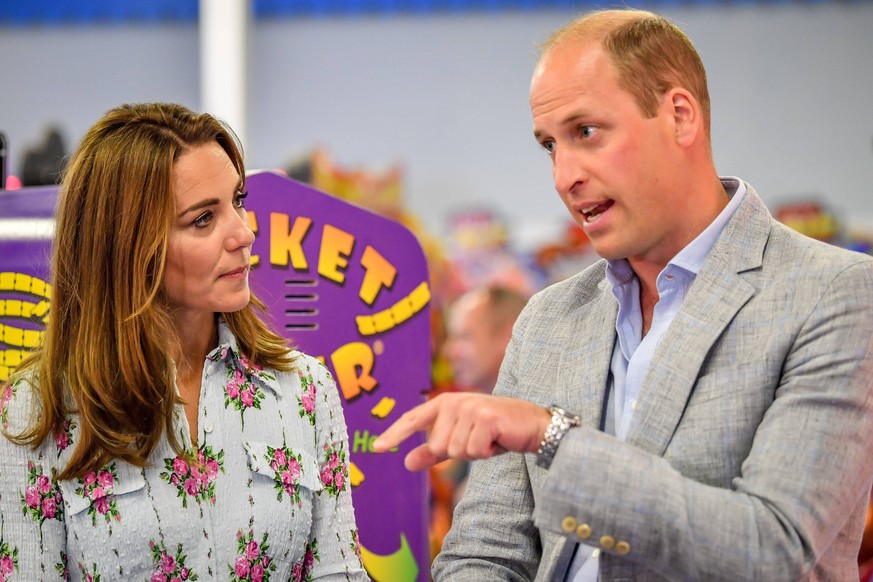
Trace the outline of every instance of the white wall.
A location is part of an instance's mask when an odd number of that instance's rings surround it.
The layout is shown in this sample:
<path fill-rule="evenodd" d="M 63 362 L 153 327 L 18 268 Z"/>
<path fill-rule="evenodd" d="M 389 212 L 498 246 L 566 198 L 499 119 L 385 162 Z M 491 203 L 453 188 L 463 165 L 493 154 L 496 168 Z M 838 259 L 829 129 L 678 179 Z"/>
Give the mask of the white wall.
<path fill-rule="evenodd" d="M 448 213 L 458 205 L 491 204 L 506 215 L 523 242 L 543 238 L 558 229 L 566 214 L 551 186 L 548 160 L 533 142 L 527 99 L 528 81 L 536 59 L 534 45 L 573 14 L 558 12 L 491 15 L 383 17 L 256 22 L 252 39 L 248 159 L 249 167 L 278 167 L 309 148 L 321 144 L 341 165 L 380 167 L 400 162 L 406 169 L 405 190 L 410 208 L 433 230 L 439 232 Z M 845 4 L 686 8 L 664 11 L 687 31 L 707 64 L 712 94 L 714 151 L 720 172 L 745 177 L 771 205 L 801 194 L 818 196 L 850 222 L 873 222 L 873 2 Z M 43 126 L 57 120 L 74 140 L 106 109 L 122 101 L 172 100 L 199 107 L 197 31 L 194 25 L 157 27 L 0 29 L 0 128 L 11 138 L 14 157 L 41 137 Z M 13 157 L 11 170 L 18 170 L 19 158 Z"/>

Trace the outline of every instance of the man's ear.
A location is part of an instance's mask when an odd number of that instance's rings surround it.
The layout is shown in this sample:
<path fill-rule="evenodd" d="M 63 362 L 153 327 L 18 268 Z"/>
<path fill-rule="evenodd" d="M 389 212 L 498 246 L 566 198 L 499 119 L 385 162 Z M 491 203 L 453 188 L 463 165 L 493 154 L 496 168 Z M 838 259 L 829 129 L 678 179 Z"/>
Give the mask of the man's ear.
<path fill-rule="evenodd" d="M 682 88 L 674 87 L 667 92 L 664 97 L 664 106 L 667 107 L 674 123 L 676 141 L 681 147 L 691 145 L 698 137 L 702 130 L 703 120 L 700 105 L 690 92 Z"/>

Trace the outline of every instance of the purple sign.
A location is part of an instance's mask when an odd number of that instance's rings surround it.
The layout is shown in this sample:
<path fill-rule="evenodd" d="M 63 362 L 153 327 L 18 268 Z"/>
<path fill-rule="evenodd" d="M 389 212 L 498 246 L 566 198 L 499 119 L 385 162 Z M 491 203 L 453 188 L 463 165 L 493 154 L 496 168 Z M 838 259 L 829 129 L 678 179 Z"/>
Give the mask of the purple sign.
<path fill-rule="evenodd" d="M 429 579 L 429 554 L 427 531 L 426 473 L 409 473 L 401 464 L 405 452 L 424 441 L 411 438 L 398 454 L 378 455 L 370 451 L 374 438 L 404 411 L 422 402 L 430 384 L 430 290 L 425 256 L 413 234 L 400 224 L 271 172 L 251 174 L 247 179 L 249 222 L 256 235 L 252 253 L 251 287 L 267 306 L 275 327 L 308 354 L 322 358 L 337 380 L 348 426 L 352 465 L 350 478 L 365 567 L 374 581 L 397 582 Z"/>
<path fill-rule="evenodd" d="M 26 354 L 39 344 L 48 314 L 50 302 L 50 286 L 47 282 L 50 268 L 51 239 L 53 227 L 52 219 L 57 193 L 57 187 L 43 187 L 12 191 L 0 190 L 0 383 L 8 378 L 10 373 L 20 362 Z"/>
<path fill-rule="evenodd" d="M 424 441 L 419 437 L 410 439 L 395 453 L 377 455 L 371 451 L 373 440 L 404 411 L 422 402 L 430 384 L 430 291 L 426 261 L 421 246 L 409 230 L 395 222 L 274 173 L 260 172 L 247 176 L 249 223 L 256 236 L 252 251 L 251 288 L 266 305 L 274 328 L 292 341 L 300 350 L 322 359 L 336 379 L 349 431 L 352 490 L 365 568 L 376 582 L 429 581 L 428 507 L 426 473 L 409 473 L 403 466 L 404 453 Z M 36 188 L 0 193 L 0 306 L 0 380 L 4 380 L 23 355 L 38 343 L 50 300 L 48 273 L 50 242 L 39 222 L 52 217 L 57 188 Z"/>

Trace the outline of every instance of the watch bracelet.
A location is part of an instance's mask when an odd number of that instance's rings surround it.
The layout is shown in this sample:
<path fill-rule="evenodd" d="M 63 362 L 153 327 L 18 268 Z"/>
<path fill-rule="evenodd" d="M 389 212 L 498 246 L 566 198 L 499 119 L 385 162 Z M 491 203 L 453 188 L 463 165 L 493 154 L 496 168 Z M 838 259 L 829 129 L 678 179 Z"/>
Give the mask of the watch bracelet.
<path fill-rule="evenodd" d="M 574 415 L 555 405 L 551 405 L 550 409 L 552 416 L 536 454 L 536 464 L 541 467 L 548 469 L 550 466 L 561 440 L 570 428 L 579 426 L 580 422 L 578 416 Z"/>

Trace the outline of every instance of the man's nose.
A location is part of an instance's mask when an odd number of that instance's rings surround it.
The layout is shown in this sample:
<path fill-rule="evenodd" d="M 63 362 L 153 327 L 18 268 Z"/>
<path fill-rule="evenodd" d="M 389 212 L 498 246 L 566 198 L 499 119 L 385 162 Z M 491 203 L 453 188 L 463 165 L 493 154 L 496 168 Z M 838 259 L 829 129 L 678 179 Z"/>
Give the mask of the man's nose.
<path fill-rule="evenodd" d="M 583 161 L 580 154 L 568 148 L 558 148 L 555 152 L 553 160 L 553 178 L 556 190 L 559 194 L 563 195 L 569 193 L 578 183 L 584 183 L 587 179 L 587 175 L 584 169 Z"/>

